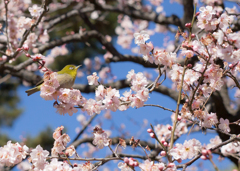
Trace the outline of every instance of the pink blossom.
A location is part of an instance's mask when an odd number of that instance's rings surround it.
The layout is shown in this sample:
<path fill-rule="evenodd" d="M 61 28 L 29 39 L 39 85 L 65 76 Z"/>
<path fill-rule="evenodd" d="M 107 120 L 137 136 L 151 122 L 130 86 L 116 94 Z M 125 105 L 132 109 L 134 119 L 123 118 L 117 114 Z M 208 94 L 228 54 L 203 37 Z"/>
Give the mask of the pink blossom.
<path fill-rule="evenodd" d="M 44 169 L 45 165 L 47 164 L 46 159 L 48 157 L 49 153 L 47 150 L 43 150 L 43 149 L 39 144 L 35 149 L 34 148 L 30 154 L 32 161 L 33 165 L 38 169 Z"/>
<path fill-rule="evenodd" d="M 209 149 L 215 146 L 220 144 L 221 142 L 222 144 L 222 141 L 219 136 L 215 136 L 214 138 L 210 139 L 210 144 L 207 145 L 207 149 Z"/>
<path fill-rule="evenodd" d="M 63 115 L 67 113 L 71 116 L 74 114 L 72 113 L 77 113 L 78 111 L 74 106 L 74 105 L 68 103 L 64 104 L 66 103 L 60 103 L 58 104 L 53 107 L 57 109 L 57 111 L 55 111 L 61 115 Z"/>
<path fill-rule="evenodd" d="M 139 33 L 134 33 L 135 40 L 135 44 L 141 45 L 139 44 L 145 44 L 145 41 L 149 39 L 150 38 L 146 31 L 142 31 Z"/>
<path fill-rule="evenodd" d="M 223 130 L 222 131 L 227 133 L 230 132 L 229 124 L 229 120 L 227 119 L 224 120 L 223 118 L 220 118 L 220 124 L 218 125 L 219 129 Z"/>
<path fill-rule="evenodd" d="M 73 105 L 78 105 L 81 98 L 81 96 L 82 96 L 80 91 L 75 89 L 71 89 L 73 90 L 70 90 L 69 95 L 68 99 L 69 97 L 69 103 Z"/>
<path fill-rule="evenodd" d="M 103 110 L 102 102 L 100 101 L 96 101 L 93 99 L 89 99 L 85 104 L 83 109 L 82 110 L 87 112 L 87 114 L 91 116 L 91 115 L 96 114 L 94 113 L 100 114 L 101 110 Z"/>
<path fill-rule="evenodd" d="M 89 162 L 87 162 L 83 164 L 78 164 L 77 167 L 75 167 L 74 166 L 73 171 L 92 171 L 93 170 L 95 166 L 91 163 Z"/>
<path fill-rule="evenodd" d="M 122 170 L 120 171 L 133 171 L 132 168 L 127 165 L 127 163 L 123 163 L 122 162 L 118 163 L 118 168 Z"/>
<path fill-rule="evenodd" d="M 69 103 L 70 101 L 70 97 L 69 99 L 70 93 L 70 89 L 62 88 L 59 90 L 61 94 L 59 97 L 59 100 L 65 103 Z"/>
<path fill-rule="evenodd" d="M 43 10 L 40 6 L 39 8 L 35 3 L 32 7 L 29 7 L 29 11 L 31 15 L 31 16 L 35 17 L 39 17 Z"/>
<path fill-rule="evenodd" d="M 202 127 L 211 128 L 211 127 L 216 125 L 218 123 L 218 119 L 217 118 L 216 113 L 209 113 L 211 114 L 206 114 L 204 118 L 204 121 L 201 121 L 201 125 Z"/>
<path fill-rule="evenodd" d="M 95 71 L 92 75 L 88 76 L 87 77 L 89 85 L 98 85 L 98 81 L 99 77 L 98 77 L 96 72 Z"/>
<path fill-rule="evenodd" d="M 24 159 L 25 159 L 28 151 L 29 150 L 27 146 L 26 145 L 22 146 L 18 143 L 11 143 L 11 141 L 8 141 L 7 144 L 2 147 L 0 147 L 0 165 L 2 165 L 10 167 L 15 165 L 19 163 Z"/>
<path fill-rule="evenodd" d="M 56 91 L 55 88 L 44 84 L 41 86 L 41 91 L 40 96 L 46 100 L 53 100 L 53 93 Z"/>
<path fill-rule="evenodd" d="M 127 77 L 127 81 L 130 81 L 135 78 L 136 75 L 133 69 L 130 71 L 129 71 L 126 77 Z"/>
<path fill-rule="evenodd" d="M 72 145 L 68 147 L 67 148 L 65 152 L 68 156 L 74 156 L 72 155 L 76 153 L 75 147 Z"/>
<path fill-rule="evenodd" d="M 95 145 L 100 149 L 101 149 L 105 146 L 108 146 L 109 144 L 108 135 L 104 132 L 102 133 L 94 133 L 93 145 L 94 144 Z"/>
<path fill-rule="evenodd" d="M 144 55 L 146 55 L 150 53 L 152 51 L 153 47 L 153 46 L 151 42 L 150 43 L 144 44 L 140 44 L 140 53 Z"/>

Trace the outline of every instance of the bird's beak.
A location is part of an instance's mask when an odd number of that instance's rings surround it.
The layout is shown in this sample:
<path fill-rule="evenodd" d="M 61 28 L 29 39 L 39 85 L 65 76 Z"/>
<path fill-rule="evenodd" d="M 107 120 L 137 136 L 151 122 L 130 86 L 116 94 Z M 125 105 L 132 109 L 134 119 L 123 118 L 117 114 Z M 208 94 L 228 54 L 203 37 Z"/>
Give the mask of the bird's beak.
<path fill-rule="evenodd" d="M 75 68 L 77 69 L 83 65 L 80 65 Z"/>

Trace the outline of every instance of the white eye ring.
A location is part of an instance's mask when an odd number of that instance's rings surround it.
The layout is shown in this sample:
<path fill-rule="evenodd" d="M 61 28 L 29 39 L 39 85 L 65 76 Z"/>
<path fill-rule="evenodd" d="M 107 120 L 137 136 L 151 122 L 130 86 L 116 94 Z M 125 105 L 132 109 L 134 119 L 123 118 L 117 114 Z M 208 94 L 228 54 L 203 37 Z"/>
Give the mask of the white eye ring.
<path fill-rule="evenodd" d="M 71 67 L 68 69 L 72 70 L 75 68 Z"/>

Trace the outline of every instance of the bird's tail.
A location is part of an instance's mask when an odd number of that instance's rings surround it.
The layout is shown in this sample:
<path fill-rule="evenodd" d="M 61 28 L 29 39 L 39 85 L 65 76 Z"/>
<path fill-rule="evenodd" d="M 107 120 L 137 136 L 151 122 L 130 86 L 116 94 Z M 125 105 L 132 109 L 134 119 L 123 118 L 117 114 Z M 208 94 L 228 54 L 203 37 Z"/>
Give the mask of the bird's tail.
<path fill-rule="evenodd" d="M 35 87 L 24 92 L 28 93 L 26 94 L 29 96 L 35 93 L 36 92 L 40 91 L 40 89 L 37 85 L 37 87 Z"/>

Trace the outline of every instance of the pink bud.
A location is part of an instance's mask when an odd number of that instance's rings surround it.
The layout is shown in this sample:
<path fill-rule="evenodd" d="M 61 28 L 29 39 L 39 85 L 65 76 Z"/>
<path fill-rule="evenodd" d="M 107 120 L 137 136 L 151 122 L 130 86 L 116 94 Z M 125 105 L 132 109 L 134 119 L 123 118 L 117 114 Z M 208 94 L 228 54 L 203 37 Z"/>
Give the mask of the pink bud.
<path fill-rule="evenodd" d="M 192 68 L 192 64 L 188 64 L 187 66 L 188 68 Z"/>
<path fill-rule="evenodd" d="M 202 154 L 201 159 L 206 160 L 207 160 L 207 156 L 203 155 Z"/>
<path fill-rule="evenodd" d="M 164 146 L 168 146 L 168 143 L 166 142 L 163 143 Z"/>
<path fill-rule="evenodd" d="M 134 161 L 133 163 L 136 168 L 138 165 L 139 165 L 137 161 Z"/>
<path fill-rule="evenodd" d="M 77 167 L 78 165 L 79 164 L 75 163 L 74 162 L 73 167 Z"/>
<path fill-rule="evenodd" d="M 170 168 L 174 167 L 176 165 L 173 163 L 169 163 L 168 166 Z"/>
<path fill-rule="evenodd" d="M 184 101 L 187 103 L 190 101 L 187 99 Z"/>
<path fill-rule="evenodd" d="M 28 45 L 25 44 L 25 46 L 24 44 L 22 48 L 26 51 L 30 50 L 29 49 Z"/>
<path fill-rule="evenodd" d="M 124 162 L 128 164 L 129 163 L 129 159 L 126 157 L 124 157 Z"/>
<path fill-rule="evenodd" d="M 208 154 L 207 150 L 203 149 L 205 150 L 202 150 L 202 155 L 207 155 Z"/>
<path fill-rule="evenodd" d="M 190 28 L 191 28 L 192 24 L 191 26 L 191 23 L 187 23 L 186 22 L 185 27 Z"/>
<path fill-rule="evenodd" d="M 178 116 L 178 121 L 181 121 L 182 117 L 180 116 Z"/>
<path fill-rule="evenodd" d="M 128 165 L 133 167 L 134 165 L 134 161 L 133 160 L 129 160 L 129 161 Z"/>
<path fill-rule="evenodd" d="M 199 12 L 198 12 L 194 15 L 197 16 L 201 13 Z"/>
<path fill-rule="evenodd" d="M 229 64 L 229 68 L 232 68 L 233 66 L 233 64 Z"/>
<path fill-rule="evenodd" d="M 156 138 L 155 137 L 154 133 L 150 133 L 150 137 L 152 138 Z"/>
<path fill-rule="evenodd" d="M 163 171 L 164 167 L 164 165 L 159 165 L 158 168 L 160 171 Z"/>
<path fill-rule="evenodd" d="M 195 34 L 191 34 L 191 38 L 195 38 Z"/>
<path fill-rule="evenodd" d="M 166 151 L 161 151 L 160 155 L 162 156 L 166 156 Z"/>
<path fill-rule="evenodd" d="M 26 53 L 26 57 L 31 57 L 30 54 Z"/>
<path fill-rule="evenodd" d="M 182 159 L 178 159 L 177 162 L 180 163 L 182 162 Z"/>
<path fill-rule="evenodd" d="M 149 133 L 152 133 L 154 131 L 151 129 L 147 129 L 148 134 Z"/>
<path fill-rule="evenodd" d="M 17 48 L 17 50 L 18 52 L 22 50 L 22 48 Z"/>
<path fill-rule="evenodd" d="M 165 141 L 165 138 L 162 138 L 161 141 L 162 145 Z"/>
<path fill-rule="evenodd" d="M 169 125 L 168 128 L 168 130 L 172 131 L 170 130 L 172 130 L 172 126 Z"/>
<path fill-rule="evenodd" d="M 212 154 L 211 150 L 208 149 L 207 151 L 208 155 L 211 155 Z"/>

